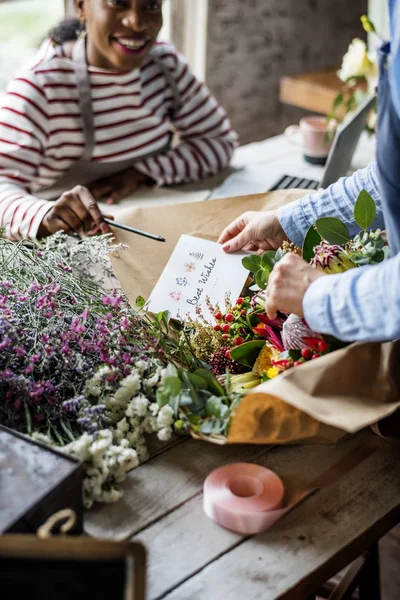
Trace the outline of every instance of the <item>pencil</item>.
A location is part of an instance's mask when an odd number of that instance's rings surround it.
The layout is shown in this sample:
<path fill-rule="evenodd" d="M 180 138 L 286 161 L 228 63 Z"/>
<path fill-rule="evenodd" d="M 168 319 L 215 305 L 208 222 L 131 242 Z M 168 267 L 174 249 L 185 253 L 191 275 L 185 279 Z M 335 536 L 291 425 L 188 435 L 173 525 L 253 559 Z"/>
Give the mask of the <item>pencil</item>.
<path fill-rule="evenodd" d="M 132 233 L 152 239 L 156 241 L 162 242 L 166 242 L 166 239 L 160 236 L 149 233 L 123 224 L 119 223 L 107 218 L 102 219 L 109 225 Z"/>

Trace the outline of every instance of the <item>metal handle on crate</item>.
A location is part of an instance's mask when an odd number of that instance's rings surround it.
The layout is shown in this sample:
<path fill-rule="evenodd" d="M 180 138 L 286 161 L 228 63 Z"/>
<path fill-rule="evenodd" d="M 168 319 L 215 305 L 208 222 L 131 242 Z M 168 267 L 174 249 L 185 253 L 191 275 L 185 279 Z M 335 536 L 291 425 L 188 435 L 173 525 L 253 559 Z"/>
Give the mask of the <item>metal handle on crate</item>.
<path fill-rule="evenodd" d="M 47 519 L 45 523 L 38 528 L 37 532 L 37 536 L 41 539 L 47 539 L 52 537 L 53 529 L 62 522 L 66 520 L 67 521 L 60 525 L 60 530 L 63 534 L 67 533 L 75 526 L 76 522 L 76 516 L 75 512 L 71 509 L 65 509 L 60 511 L 59 511 Z"/>

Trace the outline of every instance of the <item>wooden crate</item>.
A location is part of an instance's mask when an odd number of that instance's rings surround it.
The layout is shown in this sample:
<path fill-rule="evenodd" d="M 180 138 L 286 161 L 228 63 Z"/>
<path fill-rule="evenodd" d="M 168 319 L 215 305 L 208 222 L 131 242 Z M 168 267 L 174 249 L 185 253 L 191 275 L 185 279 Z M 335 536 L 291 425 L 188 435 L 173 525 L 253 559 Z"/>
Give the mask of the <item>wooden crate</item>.
<path fill-rule="evenodd" d="M 78 461 L 42 444 L 33 441 L 27 437 L 0 426 L 0 534 L 9 533 L 35 533 L 40 526 L 53 514 L 63 509 L 70 508 L 76 513 L 77 521 L 72 533 L 78 534 L 83 532 L 83 516 L 82 493 L 83 467 Z"/>

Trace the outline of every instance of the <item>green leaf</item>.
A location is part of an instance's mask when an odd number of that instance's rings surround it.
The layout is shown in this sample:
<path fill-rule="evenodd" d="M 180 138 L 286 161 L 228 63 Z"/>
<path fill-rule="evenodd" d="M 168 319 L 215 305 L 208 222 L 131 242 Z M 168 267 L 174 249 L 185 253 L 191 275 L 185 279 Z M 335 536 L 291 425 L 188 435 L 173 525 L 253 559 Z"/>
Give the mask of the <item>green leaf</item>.
<path fill-rule="evenodd" d="M 158 389 L 156 393 L 156 397 L 157 403 L 159 406 L 161 408 L 169 403 L 169 395 L 166 391 L 162 389 Z"/>
<path fill-rule="evenodd" d="M 336 97 L 333 104 L 333 112 L 337 112 L 336 111 L 343 102 L 344 100 L 344 96 L 342 92 L 340 92 Z"/>
<path fill-rule="evenodd" d="M 169 326 L 169 322 L 171 317 L 171 313 L 168 311 L 164 311 L 162 314 L 162 320 L 167 330 L 168 330 Z"/>
<path fill-rule="evenodd" d="M 274 261 L 276 263 L 280 261 L 283 257 L 284 256 L 284 252 L 283 252 L 282 248 L 279 248 L 276 252 L 275 254 Z"/>
<path fill-rule="evenodd" d="M 300 359 L 301 355 L 301 351 L 299 350 L 289 350 L 288 353 L 288 357 L 293 360 L 295 361 Z"/>
<path fill-rule="evenodd" d="M 242 259 L 242 263 L 243 267 L 253 273 L 254 273 L 260 269 L 261 261 L 261 257 L 257 255 L 250 255 L 248 256 L 247 256 Z"/>
<path fill-rule="evenodd" d="M 260 289 L 265 289 L 269 279 L 270 271 L 264 270 L 265 269 L 261 269 L 255 273 L 254 276 L 256 282 Z"/>
<path fill-rule="evenodd" d="M 338 219 L 334 217 L 326 217 L 317 219 L 315 225 L 318 232 L 322 238 L 331 244 L 344 245 L 350 241 L 350 237 L 349 232 L 347 226 L 343 222 Z"/>
<path fill-rule="evenodd" d="M 206 414 L 206 417 L 223 418 L 227 413 L 229 409 L 222 401 L 220 397 L 212 396 L 207 401 L 205 410 Z"/>
<path fill-rule="evenodd" d="M 275 252 L 273 251 L 265 251 L 261 256 L 261 268 L 270 272 L 271 272 L 274 267 L 275 263 Z"/>
<path fill-rule="evenodd" d="M 145 300 L 142 296 L 138 296 L 136 299 L 135 303 L 138 308 L 143 308 L 145 306 L 146 302 Z"/>
<path fill-rule="evenodd" d="M 321 243 L 322 239 L 320 235 L 313 225 L 311 226 L 308 231 L 304 239 L 302 251 L 302 257 L 306 262 L 310 262 L 314 256 L 314 248 Z"/>
<path fill-rule="evenodd" d="M 265 340 L 253 340 L 255 341 L 248 342 L 236 347 L 229 352 L 233 360 L 245 366 L 252 368 L 261 350 L 265 345 Z"/>
<path fill-rule="evenodd" d="M 371 226 L 376 216 L 376 206 L 374 200 L 366 190 L 362 190 L 359 195 L 357 199 L 356 203 L 354 207 L 354 218 L 358 226 L 363 229 L 366 230 Z"/>
<path fill-rule="evenodd" d="M 178 377 L 169 377 L 171 378 L 166 378 L 164 381 L 163 387 L 163 391 L 171 396 L 175 396 L 179 394 L 181 390 L 182 386 L 182 383 Z"/>
<path fill-rule="evenodd" d="M 225 392 L 224 393 L 224 389 L 213 374 L 205 369 L 197 369 L 194 374 L 199 375 L 202 379 L 206 381 L 207 385 L 207 389 L 215 395 L 218 396 L 223 396 Z"/>
<path fill-rule="evenodd" d="M 221 423 L 218 421 L 214 419 L 210 419 L 202 423 L 200 430 L 202 434 L 209 435 L 215 433 L 219 433 L 221 430 Z"/>
<path fill-rule="evenodd" d="M 197 390 L 209 389 L 208 388 L 207 381 L 201 376 L 197 374 L 188 372 L 187 374 L 189 379 L 191 383 L 195 388 Z"/>

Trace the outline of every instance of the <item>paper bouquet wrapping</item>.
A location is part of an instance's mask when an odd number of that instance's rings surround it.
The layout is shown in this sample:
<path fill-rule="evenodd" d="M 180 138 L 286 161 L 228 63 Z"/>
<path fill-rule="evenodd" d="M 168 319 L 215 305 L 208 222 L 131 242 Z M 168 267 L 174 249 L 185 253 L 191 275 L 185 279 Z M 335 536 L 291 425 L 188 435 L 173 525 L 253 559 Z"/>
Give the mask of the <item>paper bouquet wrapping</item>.
<path fill-rule="evenodd" d="M 280 444 L 335 442 L 394 414 L 400 406 L 400 347 L 398 342 L 388 343 L 356 343 L 321 357 L 259 385 L 242 399 L 231 421 L 228 436 L 195 436 L 219 444 L 232 443 Z M 216 241 L 225 226 L 244 212 L 275 209 L 304 195 L 304 190 L 295 190 L 172 206 L 127 211 L 119 220 L 144 230 L 157 232 L 166 237 L 167 242 L 162 248 L 153 242 L 124 232 L 118 232 L 116 241 L 130 248 L 113 259 L 114 270 L 133 307 L 138 296 L 148 297 L 161 274 L 181 234 L 188 234 Z"/>

